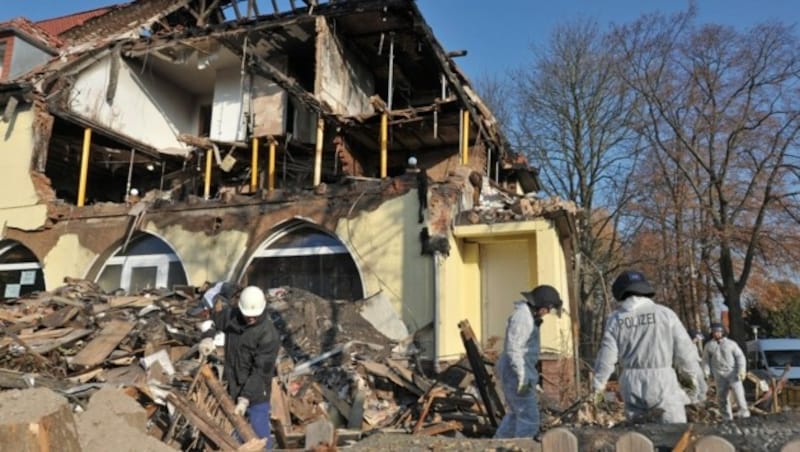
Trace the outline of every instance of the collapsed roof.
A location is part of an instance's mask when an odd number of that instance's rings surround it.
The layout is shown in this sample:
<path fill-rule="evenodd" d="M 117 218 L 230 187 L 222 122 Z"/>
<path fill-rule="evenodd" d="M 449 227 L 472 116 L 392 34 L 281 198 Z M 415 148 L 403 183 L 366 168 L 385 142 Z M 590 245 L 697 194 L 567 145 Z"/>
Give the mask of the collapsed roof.
<path fill-rule="evenodd" d="M 507 144 L 493 116 L 431 32 L 413 0 L 290 1 L 289 9 L 260 11 L 255 0 L 139 0 L 81 15 L 77 24 L 62 31 L 57 38 L 66 42 L 57 58 L 26 75 L 22 81 L 34 85 L 52 119 L 52 135 L 37 152 L 37 169 L 54 179 L 54 185 L 73 186 L 75 180 L 58 181 L 77 158 L 87 127 L 94 131 L 90 169 L 95 180 L 114 179 L 128 167 L 142 178 L 151 175 L 148 189 L 168 187 L 190 168 L 200 173 L 205 152 L 212 148 L 221 181 L 234 185 L 248 179 L 252 170 L 246 163 L 253 138 L 280 146 L 283 180 L 296 180 L 306 185 L 318 135 L 339 158 L 323 162 L 323 181 L 344 173 L 350 176 L 376 176 L 382 139 L 381 117 L 386 114 L 389 131 L 389 175 L 400 174 L 410 156 L 418 158 L 421 167 L 430 168 L 457 156 L 464 139 L 480 151 L 476 163 L 490 173 L 507 153 Z"/>

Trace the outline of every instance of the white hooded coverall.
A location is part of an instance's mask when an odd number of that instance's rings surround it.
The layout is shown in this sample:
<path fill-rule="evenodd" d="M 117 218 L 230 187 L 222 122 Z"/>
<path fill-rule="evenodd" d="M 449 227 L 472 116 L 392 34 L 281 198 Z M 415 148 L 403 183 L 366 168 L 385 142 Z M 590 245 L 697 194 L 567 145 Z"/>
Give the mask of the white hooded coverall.
<path fill-rule="evenodd" d="M 530 438 L 538 435 L 540 423 L 537 398 L 535 387 L 538 381 L 538 373 L 535 367 L 539 359 L 540 345 L 540 329 L 535 323 L 533 314 L 526 301 L 517 301 L 507 324 L 504 349 L 497 363 L 497 368 L 507 406 L 507 412 L 495 434 L 495 438 Z M 517 392 L 521 382 L 528 383 L 528 389 L 521 394 Z"/>
<path fill-rule="evenodd" d="M 729 399 L 729 392 L 733 391 L 739 410 L 740 417 L 749 417 L 750 413 L 746 402 L 743 384 L 738 375 L 746 373 L 746 360 L 743 352 L 736 342 L 723 336 L 719 341 L 712 339 L 705 346 L 703 357 L 703 365 L 710 370 L 715 379 L 719 404 L 724 419 L 729 420 L 733 418 L 731 405 Z"/>
<path fill-rule="evenodd" d="M 599 352 L 595 361 L 593 386 L 595 391 L 603 391 L 616 363 L 620 362 L 622 372 L 619 380 L 626 416 L 630 420 L 648 413 L 655 409 L 664 410 L 659 422 L 666 423 L 686 423 L 685 405 L 704 398 L 706 389 L 698 352 L 681 322 L 671 309 L 653 302 L 650 298 L 634 295 L 623 300 L 607 321 Z M 695 389 L 691 399 L 680 386 L 673 365 L 684 374 L 692 379 Z"/>

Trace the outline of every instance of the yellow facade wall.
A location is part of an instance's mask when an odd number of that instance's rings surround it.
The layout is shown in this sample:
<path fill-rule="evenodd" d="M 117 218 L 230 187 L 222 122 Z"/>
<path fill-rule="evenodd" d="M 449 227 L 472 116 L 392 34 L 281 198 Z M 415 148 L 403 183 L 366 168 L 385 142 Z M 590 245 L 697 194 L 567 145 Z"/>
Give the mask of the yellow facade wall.
<path fill-rule="evenodd" d="M 450 360 L 463 355 L 465 351 L 458 326 L 459 321 L 468 320 L 474 332 L 479 335 L 482 328 L 481 321 L 481 294 L 479 260 L 479 249 L 477 244 L 451 238 L 450 255 L 439 259 L 438 293 L 439 303 L 436 317 L 437 359 Z"/>
<path fill-rule="evenodd" d="M 419 235 L 422 225 L 417 222 L 418 202 L 416 191 L 412 190 L 406 195 L 389 200 L 373 211 L 364 211 L 354 218 L 341 218 L 334 232 L 349 250 L 362 274 L 366 297 L 382 291 L 388 296 L 396 310 L 402 317 L 411 332 L 425 328 L 433 321 L 434 309 L 432 257 L 421 254 Z"/>
<path fill-rule="evenodd" d="M 16 111 L 10 122 L 0 121 L 0 167 L 4 173 L 0 181 L 0 228 L 7 227 L 13 227 L 21 229 L 35 229 L 43 225 L 46 219 L 46 205 L 37 204 L 39 200 L 36 194 L 30 175 L 34 134 L 33 135 L 34 110 L 30 108 L 24 109 L 20 107 Z"/>
<path fill-rule="evenodd" d="M 239 276 L 231 273 L 243 256 L 250 234 L 242 231 L 224 231 L 211 235 L 195 231 L 188 231 L 180 226 L 171 226 L 160 230 L 151 221 L 143 229 L 147 232 L 159 237 L 172 247 L 183 265 L 186 272 L 189 284 L 200 286 L 206 281 L 237 280 Z"/>
<path fill-rule="evenodd" d="M 46 289 L 49 290 L 62 286 L 65 277 L 79 277 L 85 274 L 87 270 L 96 259 L 97 255 L 90 250 L 81 245 L 77 234 L 64 234 L 59 237 L 57 242 L 44 258 L 42 264 L 44 271 Z"/>
<path fill-rule="evenodd" d="M 542 326 L 541 335 L 542 352 L 556 353 L 567 358 L 573 355 L 566 258 L 553 222 L 542 219 L 533 221 L 503 224 L 462 226 L 456 227 L 454 250 L 442 266 L 443 286 L 440 291 L 441 315 L 439 319 L 440 334 L 438 356 L 443 358 L 456 357 L 464 353 L 457 326 L 459 320 L 468 319 L 481 342 L 485 344 L 488 337 L 482 337 L 481 319 L 484 292 L 481 280 L 480 258 L 478 254 L 479 244 L 488 245 L 510 241 L 525 243 L 519 251 L 521 257 L 520 264 L 529 263 L 529 274 L 528 289 L 540 284 L 550 284 L 558 290 L 564 302 L 564 309 L 560 318 L 553 313 L 549 314 Z M 475 250 L 465 254 L 465 249 Z"/>

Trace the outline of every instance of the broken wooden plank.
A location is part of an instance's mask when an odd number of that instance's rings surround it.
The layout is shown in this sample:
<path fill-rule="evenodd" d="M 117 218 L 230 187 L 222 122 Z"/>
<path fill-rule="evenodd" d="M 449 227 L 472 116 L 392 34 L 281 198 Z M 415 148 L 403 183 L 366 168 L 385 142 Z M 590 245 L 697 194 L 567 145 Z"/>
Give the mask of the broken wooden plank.
<path fill-rule="evenodd" d="M 470 324 L 467 320 L 462 320 L 458 325 L 460 333 L 467 355 L 471 368 L 476 378 L 476 384 L 482 399 L 487 416 L 491 422 L 492 426 L 497 427 L 501 418 L 505 415 L 505 410 L 496 391 L 496 386 L 493 378 L 486 369 L 485 361 L 481 352 Z"/>
<path fill-rule="evenodd" d="M 404 388 L 418 396 L 424 394 L 424 391 L 417 387 L 405 381 L 396 374 L 386 365 L 372 361 L 366 361 L 366 360 L 359 363 L 369 372 L 374 375 L 383 377 L 388 379 L 397 385 Z"/>
<path fill-rule="evenodd" d="M 203 381 L 219 403 L 220 407 L 227 418 L 233 425 L 245 442 L 258 438 L 253 430 L 251 425 L 241 416 L 235 413 L 235 404 L 221 384 L 214 375 L 209 366 L 203 365 L 200 370 L 202 375 Z"/>
<path fill-rule="evenodd" d="M 55 328 L 62 327 L 67 322 L 76 316 L 80 310 L 78 307 L 73 306 L 69 306 L 55 311 L 42 318 L 41 321 L 42 325 L 51 328 Z"/>
<path fill-rule="evenodd" d="M 312 385 L 330 404 L 334 406 L 345 419 L 349 422 L 351 407 L 347 402 L 343 400 L 332 390 L 314 381 Z"/>
<path fill-rule="evenodd" d="M 16 336 L 21 340 L 24 341 L 30 346 L 37 345 L 41 342 L 45 342 L 54 339 L 62 337 L 73 331 L 73 328 L 55 328 L 51 329 L 42 329 L 38 331 L 30 333 L 21 333 Z M 4 347 L 15 341 L 11 337 L 8 337 L 0 339 L 0 347 Z"/>
<path fill-rule="evenodd" d="M 364 405 L 366 397 L 366 393 L 364 390 L 358 389 L 355 395 L 348 418 L 348 429 L 360 430 L 362 429 L 364 413 Z"/>
<path fill-rule="evenodd" d="M 49 295 L 41 299 L 44 300 L 42 301 L 63 305 L 76 307 L 82 310 L 86 308 L 86 303 L 82 301 L 69 298 L 57 295 Z"/>
<path fill-rule="evenodd" d="M 458 431 L 462 430 L 463 426 L 460 422 L 456 421 L 447 421 L 431 425 L 426 427 L 417 432 L 418 435 L 431 436 L 440 434 L 452 431 Z"/>
<path fill-rule="evenodd" d="M 428 380 L 418 374 L 413 372 L 404 365 L 396 360 L 388 359 L 386 361 L 387 366 L 411 384 L 419 388 L 423 391 L 427 391 L 433 385 Z"/>
<path fill-rule="evenodd" d="M 167 399 L 180 413 L 183 416 L 209 439 L 222 449 L 229 450 L 236 450 L 239 446 L 235 440 L 225 432 L 216 427 L 214 421 L 208 417 L 208 415 L 194 407 L 191 403 L 182 396 L 174 393 L 168 393 Z"/>
<path fill-rule="evenodd" d="M 95 331 L 88 329 L 78 329 L 72 331 L 66 335 L 53 340 L 48 341 L 44 343 L 31 346 L 32 349 L 37 352 L 43 354 L 48 353 L 53 350 L 89 335 Z"/>
<path fill-rule="evenodd" d="M 103 362 L 134 327 L 134 323 L 123 320 L 113 320 L 106 324 L 97 336 L 79 352 L 76 356 L 71 359 L 70 364 L 81 367 L 92 367 Z"/>
<path fill-rule="evenodd" d="M 24 389 L 34 387 L 45 387 L 57 391 L 65 390 L 70 384 L 66 381 L 36 374 L 29 373 L 25 373 L 7 369 L 0 369 L 0 388 L 7 389 Z"/>
<path fill-rule="evenodd" d="M 692 426 L 690 425 L 684 432 L 681 436 L 676 444 L 673 449 L 673 452 L 685 452 L 691 440 L 692 432 Z M 635 450 L 634 448 L 629 450 Z"/>

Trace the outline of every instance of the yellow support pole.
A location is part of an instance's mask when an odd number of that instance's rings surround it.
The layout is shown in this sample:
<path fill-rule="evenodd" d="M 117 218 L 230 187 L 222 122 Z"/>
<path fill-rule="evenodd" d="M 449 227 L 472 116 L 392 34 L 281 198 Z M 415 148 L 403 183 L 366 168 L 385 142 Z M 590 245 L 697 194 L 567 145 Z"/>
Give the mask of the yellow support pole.
<path fill-rule="evenodd" d="M 90 128 L 85 128 L 80 169 L 79 180 L 77 206 L 80 207 L 85 205 L 85 199 L 87 182 L 88 172 L 88 167 L 90 152 L 92 129 Z"/>
<path fill-rule="evenodd" d="M 274 190 L 275 186 L 276 170 L 275 172 L 276 150 L 276 142 L 274 138 L 270 138 L 269 143 L 268 170 L 268 187 L 269 191 Z"/>
<path fill-rule="evenodd" d="M 213 152 L 210 148 L 208 151 L 207 149 L 206 162 L 204 184 L 204 199 L 210 199 L 211 184 L 212 164 Z"/>
<path fill-rule="evenodd" d="M 259 155 L 259 141 L 257 137 L 252 137 L 252 147 L 251 170 L 251 174 L 250 189 L 251 193 L 255 193 L 258 188 L 258 169 L 259 165 L 258 159 Z"/>
<path fill-rule="evenodd" d="M 316 147 L 315 159 L 314 164 L 314 176 L 313 185 L 316 186 L 320 184 L 321 182 L 322 157 L 324 133 L 324 119 L 320 116 L 317 122 Z"/>
<path fill-rule="evenodd" d="M 467 165 L 469 161 L 469 133 L 470 119 L 468 110 L 463 110 L 462 123 L 463 124 L 462 131 L 462 151 L 461 149 L 462 157 L 462 164 Z"/>
<path fill-rule="evenodd" d="M 387 178 L 388 152 L 388 113 L 384 111 L 381 116 L 380 135 L 380 178 Z"/>

